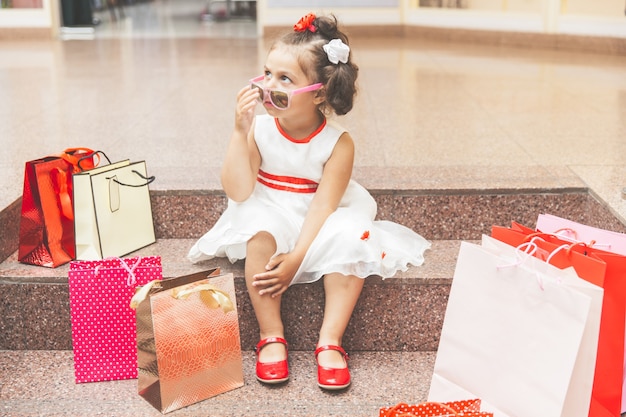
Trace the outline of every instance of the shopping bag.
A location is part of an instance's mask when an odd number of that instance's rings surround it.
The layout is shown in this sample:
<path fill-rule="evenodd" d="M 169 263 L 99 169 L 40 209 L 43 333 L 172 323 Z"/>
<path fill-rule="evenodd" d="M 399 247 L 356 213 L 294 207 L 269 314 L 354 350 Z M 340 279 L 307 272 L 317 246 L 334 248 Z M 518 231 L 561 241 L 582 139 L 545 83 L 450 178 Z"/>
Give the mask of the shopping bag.
<path fill-rule="evenodd" d="M 135 292 L 135 288 L 157 279 L 162 279 L 161 258 L 156 256 L 90 261 L 71 261 L 68 276 L 75 379 L 76 383 L 129 379 L 137 378 L 136 329 L 135 312 L 128 306 Z"/>
<path fill-rule="evenodd" d="M 116 163 L 100 166 L 91 170 L 78 173 L 73 176 L 74 214 L 76 260 L 94 260 L 127 255 L 156 241 L 155 235 L 150 197 L 148 186 L 155 178 L 148 177 L 145 161 L 131 163 L 128 159 Z"/>
<path fill-rule="evenodd" d="M 26 162 L 25 169 L 19 235 L 18 260 L 23 263 L 48 267 L 56 267 L 66 263 L 75 258 L 72 195 L 72 173 L 80 170 L 78 163 L 79 159 L 83 158 L 83 164 L 87 167 L 93 167 L 94 163 L 91 159 L 93 151 L 86 148 L 72 148 L 66 150 L 59 155 L 46 157 Z"/>
<path fill-rule="evenodd" d="M 456 416 L 458 415 L 466 417 L 493 417 L 493 413 L 484 411 L 481 412 L 481 401 L 477 399 L 439 403 L 435 402 L 428 402 L 415 405 L 410 405 L 405 403 L 401 403 L 388 407 L 382 407 L 379 411 L 379 417 L 429 417 Z"/>
<path fill-rule="evenodd" d="M 132 305 L 136 309 L 138 364 L 139 371 L 138 394 L 163 414 L 237 388 L 243 386 L 243 368 L 233 274 L 218 275 L 220 270 L 212 270 L 152 283 L 139 290 L 133 298 Z"/>
<path fill-rule="evenodd" d="M 570 240 L 573 242 L 584 242 L 594 248 L 623 255 L 626 255 L 626 234 L 594 227 L 579 223 L 550 214 L 539 214 L 536 227 L 537 231 L 554 234 L 565 240 Z"/>
<path fill-rule="evenodd" d="M 622 255 L 626 255 L 626 234 L 608 230 L 597 228 L 579 223 L 553 215 L 547 214 L 539 214 L 537 221 L 537 230 L 543 232 L 557 234 L 560 238 L 574 242 L 582 242 L 594 248 L 600 249 Z M 622 374 L 622 385 L 621 404 L 620 413 L 626 412 L 626 354 Z M 611 372 L 615 372 L 616 368 L 611 368 Z"/>
<path fill-rule="evenodd" d="M 499 255 L 490 249 L 462 241 L 452 283 L 429 393 L 428 401 L 451 401 L 469 398 L 480 398 L 485 406 L 498 417 L 519 417 L 556 416 L 569 417 L 586 416 L 587 410 L 576 410 L 571 414 L 566 414 L 568 393 L 585 330 L 588 324 L 592 303 L 591 297 L 578 289 L 564 283 L 556 274 L 575 273 L 555 268 L 548 274 L 514 258 Z"/>
<path fill-rule="evenodd" d="M 521 262 L 548 275 L 553 275 L 557 281 L 576 289 L 588 295 L 591 299 L 590 312 L 574 368 L 563 411 L 563 416 L 572 416 L 577 415 L 578 410 L 588 410 L 590 406 L 596 362 L 603 298 L 603 291 L 602 287 L 588 282 L 580 278 L 572 267 L 564 271 L 560 271 L 555 267 L 535 257 L 527 258 L 537 248 L 536 244 L 526 244 L 516 248 L 488 236 L 482 235 L 482 246 L 500 256 L 519 257 Z"/>
<path fill-rule="evenodd" d="M 492 236 L 507 243 L 515 245 L 531 240 L 535 241 L 540 249 L 535 255 L 542 259 L 550 259 L 550 263 L 560 268 L 572 266 L 580 277 L 603 287 L 604 293 L 598 349 L 589 417 L 605 417 L 620 415 L 623 378 L 626 316 L 625 310 L 626 298 L 626 257 L 582 244 L 550 234 L 533 230 L 513 221 L 511 228 L 496 226 L 492 227 Z"/>

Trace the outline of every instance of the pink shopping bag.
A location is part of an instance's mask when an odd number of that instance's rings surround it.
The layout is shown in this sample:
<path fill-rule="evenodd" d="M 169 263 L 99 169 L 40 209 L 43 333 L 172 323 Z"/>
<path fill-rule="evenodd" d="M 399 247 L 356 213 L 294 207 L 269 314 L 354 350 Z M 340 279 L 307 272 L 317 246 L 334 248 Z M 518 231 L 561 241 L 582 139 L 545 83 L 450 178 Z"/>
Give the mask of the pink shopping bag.
<path fill-rule="evenodd" d="M 114 258 L 92 261 L 72 261 L 68 272 L 75 378 L 76 383 L 129 379 L 137 378 L 137 360 L 135 311 L 130 308 L 129 304 L 137 286 L 144 285 L 156 279 L 162 279 L 161 259 L 157 255 L 148 257 Z"/>

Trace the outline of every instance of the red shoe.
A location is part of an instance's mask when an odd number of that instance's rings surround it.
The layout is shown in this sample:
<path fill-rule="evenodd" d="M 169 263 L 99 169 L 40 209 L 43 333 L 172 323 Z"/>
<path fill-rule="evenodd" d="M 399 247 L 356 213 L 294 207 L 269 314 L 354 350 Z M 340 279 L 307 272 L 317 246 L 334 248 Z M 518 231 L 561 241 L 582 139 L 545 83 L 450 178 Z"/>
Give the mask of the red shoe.
<path fill-rule="evenodd" d="M 340 352 L 343 356 L 346 363 L 346 368 L 335 368 L 323 367 L 318 364 L 318 387 L 329 390 L 339 390 L 347 388 L 351 382 L 351 378 L 349 370 L 347 366 L 348 356 L 344 349 L 339 346 L 333 345 L 324 345 L 318 347 L 315 351 L 316 360 L 320 352 L 328 350 L 334 350 Z"/>
<path fill-rule="evenodd" d="M 289 372 L 287 359 L 281 361 L 262 363 L 258 360 L 261 349 L 268 344 L 273 343 L 280 343 L 284 344 L 286 349 L 288 349 L 288 345 L 285 339 L 278 337 L 270 337 L 261 340 L 254 349 L 257 355 L 256 370 L 256 376 L 259 381 L 269 384 L 276 384 L 284 382 L 289 379 Z"/>

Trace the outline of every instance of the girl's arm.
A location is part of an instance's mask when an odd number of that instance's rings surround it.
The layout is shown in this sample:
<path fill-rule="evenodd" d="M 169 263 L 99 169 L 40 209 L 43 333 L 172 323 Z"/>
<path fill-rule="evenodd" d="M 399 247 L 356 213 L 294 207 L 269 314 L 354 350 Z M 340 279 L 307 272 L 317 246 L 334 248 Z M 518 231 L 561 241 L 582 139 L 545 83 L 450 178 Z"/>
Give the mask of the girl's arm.
<path fill-rule="evenodd" d="M 237 202 L 245 201 L 251 194 L 254 188 L 261 160 L 259 152 L 254 139 L 254 112 L 259 94 L 257 90 L 246 86 L 240 90 L 237 96 L 237 103 L 235 119 L 235 126 L 228 147 L 221 174 L 222 187 L 229 198 Z"/>
<path fill-rule="evenodd" d="M 255 281 L 253 285 L 260 288 L 259 294 L 270 294 L 274 296 L 280 295 L 288 288 L 308 249 L 329 215 L 336 210 L 345 192 L 351 177 L 354 158 L 354 142 L 348 133 L 344 133 L 338 141 L 331 156 L 325 165 L 322 177 L 304 222 L 302 230 L 293 251 L 287 254 L 280 254 L 272 258 L 266 267 L 267 272 L 255 275 Z"/>

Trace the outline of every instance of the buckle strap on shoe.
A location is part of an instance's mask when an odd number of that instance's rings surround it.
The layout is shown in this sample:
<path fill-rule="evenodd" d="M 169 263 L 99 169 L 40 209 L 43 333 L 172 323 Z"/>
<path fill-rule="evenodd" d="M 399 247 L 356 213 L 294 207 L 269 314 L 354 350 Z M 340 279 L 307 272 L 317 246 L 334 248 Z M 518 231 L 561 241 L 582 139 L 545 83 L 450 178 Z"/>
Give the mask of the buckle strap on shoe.
<path fill-rule="evenodd" d="M 257 355 L 261 352 L 259 351 L 268 344 L 275 343 L 279 343 L 284 344 L 287 349 L 288 349 L 288 345 L 287 341 L 283 338 L 279 337 L 267 337 L 269 338 L 261 339 L 255 347 L 254 350 Z"/>
<path fill-rule="evenodd" d="M 316 359 L 318 355 L 323 351 L 333 350 L 336 351 L 340 352 L 346 361 L 350 358 L 348 354 L 342 347 L 335 345 L 323 345 L 316 348 L 315 353 Z"/>

